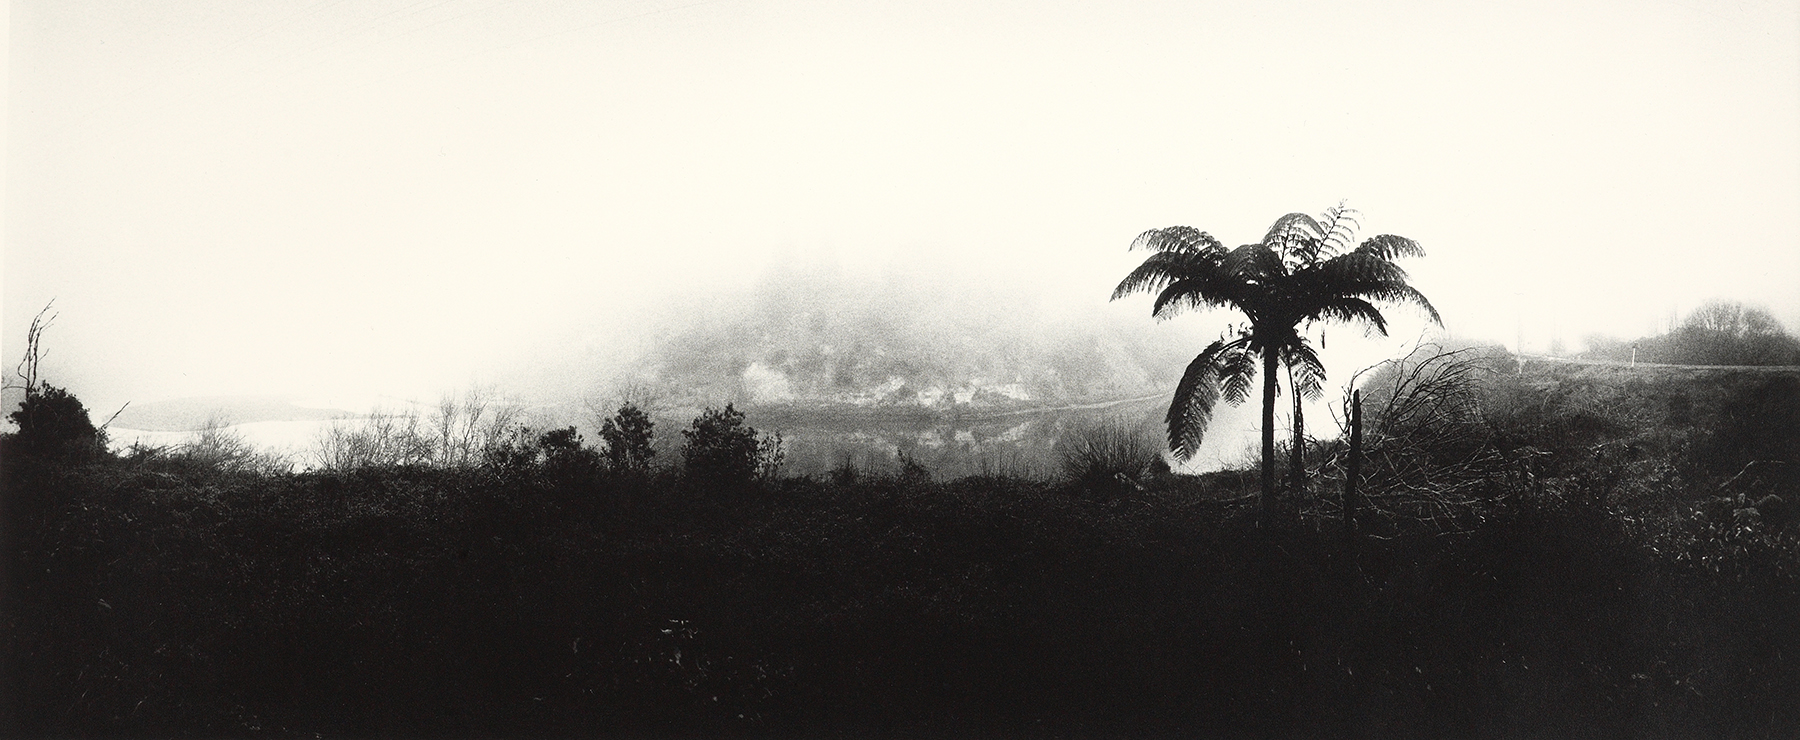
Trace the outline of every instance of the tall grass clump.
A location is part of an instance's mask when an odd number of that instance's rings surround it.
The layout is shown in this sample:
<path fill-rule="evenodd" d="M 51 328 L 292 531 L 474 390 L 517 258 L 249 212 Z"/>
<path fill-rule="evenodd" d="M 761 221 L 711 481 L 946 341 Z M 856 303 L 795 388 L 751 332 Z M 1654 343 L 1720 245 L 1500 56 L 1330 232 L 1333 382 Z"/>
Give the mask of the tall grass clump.
<path fill-rule="evenodd" d="M 1057 442 L 1058 461 L 1063 481 L 1075 489 L 1106 497 L 1116 496 L 1144 486 L 1152 480 L 1168 474 L 1169 468 L 1163 457 L 1162 444 L 1152 434 L 1118 421 L 1106 421 L 1081 425 L 1063 435 Z"/>

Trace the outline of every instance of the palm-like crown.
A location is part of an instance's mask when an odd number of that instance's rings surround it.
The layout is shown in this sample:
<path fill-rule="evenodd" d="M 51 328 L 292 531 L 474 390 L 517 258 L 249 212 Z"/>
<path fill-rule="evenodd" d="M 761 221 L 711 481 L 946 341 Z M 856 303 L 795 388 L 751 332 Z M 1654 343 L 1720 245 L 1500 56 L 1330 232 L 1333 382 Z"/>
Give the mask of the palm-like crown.
<path fill-rule="evenodd" d="M 1247 399 L 1256 369 L 1256 356 L 1272 353 L 1293 372 L 1294 385 L 1309 398 L 1318 396 L 1325 369 L 1301 329 L 1314 321 L 1360 322 L 1386 335 L 1387 322 L 1373 302 L 1413 303 L 1423 308 L 1434 322 L 1441 324 L 1441 316 L 1424 296 L 1408 284 L 1406 272 L 1392 261 L 1397 258 L 1423 256 L 1424 250 L 1410 238 L 1386 234 L 1372 237 L 1351 249 L 1359 222 L 1357 212 L 1339 203 L 1318 218 L 1294 212 L 1277 219 L 1260 242 L 1227 250 L 1215 237 L 1191 227 L 1179 226 L 1145 231 L 1131 245 L 1154 253 L 1122 280 L 1112 295 L 1115 300 L 1137 292 L 1156 293 L 1152 315 L 1164 320 L 1192 308 L 1236 308 L 1250 321 L 1209 346 L 1187 366 L 1167 416 L 1171 452 L 1185 460 L 1197 451 L 1216 401 L 1221 397 L 1235 404 Z"/>

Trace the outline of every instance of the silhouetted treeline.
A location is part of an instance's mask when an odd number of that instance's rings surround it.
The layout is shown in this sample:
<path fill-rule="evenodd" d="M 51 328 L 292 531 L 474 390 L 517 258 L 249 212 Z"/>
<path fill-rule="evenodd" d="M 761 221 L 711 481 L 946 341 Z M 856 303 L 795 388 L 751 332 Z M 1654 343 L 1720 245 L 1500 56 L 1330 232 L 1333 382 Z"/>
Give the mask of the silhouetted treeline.
<path fill-rule="evenodd" d="M 1742 365 L 1783 366 L 1800 365 L 1800 340 L 1793 336 L 1766 310 L 1726 301 L 1713 301 L 1697 309 L 1669 333 L 1628 341 L 1598 335 L 1587 338 L 1583 358 L 1623 361 L 1634 359 L 1640 362 L 1697 365 Z"/>
<path fill-rule="evenodd" d="M 1289 495 L 1279 530 L 1254 527 L 1254 474 L 1174 475 L 1148 462 L 1133 443 L 1100 435 L 1072 450 L 1066 481 L 986 477 L 939 481 L 915 462 L 887 475 L 848 466 L 820 479 L 779 476 L 777 447 L 730 409 L 708 411 L 686 431 L 683 461 L 655 464 L 644 419 L 622 411 L 599 436 L 633 448 L 595 451 L 573 427 L 511 438 L 476 466 L 383 465 L 299 474 L 210 464 L 179 454 L 41 454 L 12 434 L 0 442 L 4 533 L 4 732 L 10 736 L 845 736 L 1793 737 L 1800 719 L 1800 544 L 1780 500 L 1791 500 L 1800 439 L 1800 380 L 1792 376 L 1633 376 L 1557 367 L 1548 375 L 1487 374 L 1468 384 L 1420 383 L 1421 393 L 1479 393 L 1480 402 L 1432 410 L 1441 430 L 1474 413 L 1488 431 L 1460 446 L 1418 446 L 1388 409 L 1412 395 L 1403 364 L 1371 403 L 1371 446 L 1396 472 L 1367 477 L 1371 536 L 1348 542 L 1334 526 L 1335 457 L 1317 456 L 1313 490 Z M 1462 464 L 1489 446 L 1503 450 L 1502 464 Z M 1431 487 L 1478 479 L 1462 499 Z M 1435 525 L 1431 506 L 1463 507 Z"/>

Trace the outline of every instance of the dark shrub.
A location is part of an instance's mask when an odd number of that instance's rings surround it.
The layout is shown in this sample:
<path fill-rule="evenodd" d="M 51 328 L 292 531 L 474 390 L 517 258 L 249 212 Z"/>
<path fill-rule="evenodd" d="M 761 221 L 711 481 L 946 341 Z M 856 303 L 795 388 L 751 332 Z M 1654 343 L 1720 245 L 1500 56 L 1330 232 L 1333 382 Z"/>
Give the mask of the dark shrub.
<path fill-rule="evenodd" d="M 497 440 L 487 445 L 482 452 L 483 465 L 489 470 L 503 474 L 515 474 L 526 470 L 536 461 L 537 451 L 528 428 L 521 425 L 511 425 L 501 434 Z"/>
<path fill-rule="evenodd" d="M 627 402 L 619 408 L 614 416 L 605 420 L 599 434 L 605 446 L 604 453 L 606 468 L 613 473 L 643 472 L 648 469 L 655 454 L 653 447 L 654 425 L 648 415 L 634 404 Z"/>
<path fill-rule="evenodd" d="M 1800 377 L 1780 376 L 1755 379 L 1735 388 L 1723 399 L 1711 435 L 1701 447 L 1701 458 L 1715 475 L 1728 476 L 1736 473 L 1752 461 L 1779 462 L 1789 477 L 1800 471 L 1800 435 Z"/>
<path fill-rule="evenodd" d="M 770 435 L 759 439 L 757 429 L 746 424 L 744 414 L 729 403 L 723 410 L 709 407 L 693 421 L 692 428 L 682 432 L 686 440 L 683 451 L 687 475 L 695 482 L 733 486 L 747 484 L 759 478 L 770 478 L 777 472 L 783 457 L 780 435 Z"/>
<path fill-rule="evenodd" d="M 846 451 L 839 454 L 839 463 L 829 471 L 828 476 L 833 484 L 846 487 L 855 485 L 861 476 L 860 472 L 854 461 L 852 454 Z"/>
<path fill-rule="evenodd" d="M 599 453 L 583 444 L 584 440 L 574 426 L 544 432 L 538 437 L 539 457 L 546 474 L 556 481 L 578 481 L 590 478 L 601 469 L 601 459 Z"/>
<path fill-rule="evenodd" d="M 94 427 L 83 404 L 71 393 L 43 382 L 28 388 L 20 407 L 7 416 L 20 430 L 9 437 L 7 453 L 50 459 L 90 459 L 103 455 L 106 448 L 106 435 Z"/>
<path fill-rule="evenodd" d="M 931 483 L 931 471 L 913 456 L 902 450 L 897 453 L 897 458 L 900 463 L 899 480 L 904 484 L 911 486 L 917 486 Z"/>

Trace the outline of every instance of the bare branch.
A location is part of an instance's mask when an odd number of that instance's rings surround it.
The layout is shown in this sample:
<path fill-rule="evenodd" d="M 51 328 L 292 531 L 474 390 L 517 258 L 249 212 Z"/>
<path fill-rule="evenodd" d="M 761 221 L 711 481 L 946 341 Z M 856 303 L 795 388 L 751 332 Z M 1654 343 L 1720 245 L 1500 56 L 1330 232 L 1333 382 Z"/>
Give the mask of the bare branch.
<path fill-rule="evenodd" d="M 129 405 L 131 401 L 128 401 L 111 415 L 103 424 L 99 426 L 99 429 L 103 431 L 107 429 L 110 425 Z"/>
<path fill-rule="evenodd" d="M 39 370 L 42 358 L 41 335 L 53 322 L 59 314 L 52 312 L 55 300 L 53 298 L 33 319 L 28 330 L 26 350 L 15 372 L 24 383 L 23 388 L 28 395 L 39 393 Z M 10 384 L 6 387 L 20 387 Z"/>

